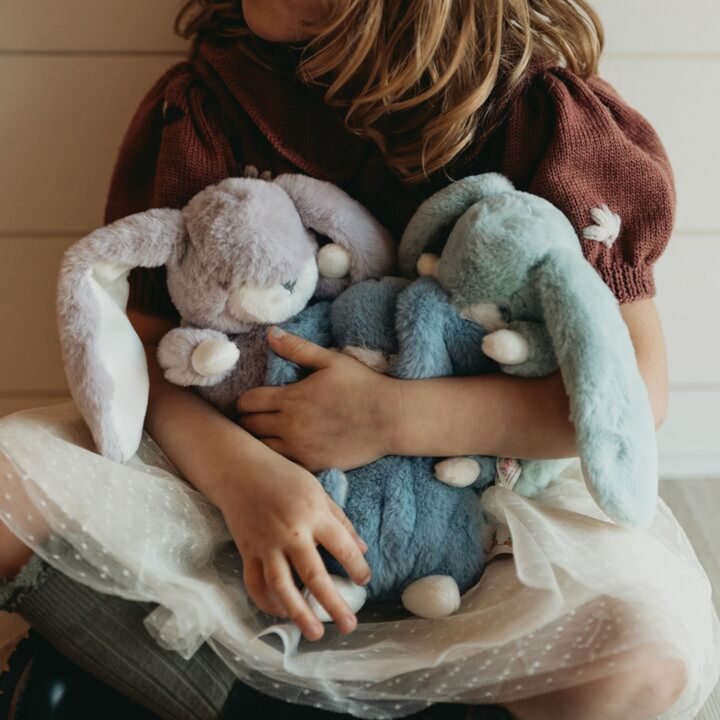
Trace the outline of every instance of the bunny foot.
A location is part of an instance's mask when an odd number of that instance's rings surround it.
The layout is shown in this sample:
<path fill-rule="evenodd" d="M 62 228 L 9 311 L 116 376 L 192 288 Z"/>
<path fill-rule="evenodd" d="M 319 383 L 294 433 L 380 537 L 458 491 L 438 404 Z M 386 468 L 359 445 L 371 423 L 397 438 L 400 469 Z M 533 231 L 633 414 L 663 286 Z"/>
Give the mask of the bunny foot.
<path fill-rule="evenodd" d="M 451 457 L 436 464 L 434 470 L 435 475 L 438 480 L 452 487 L 466 487 L 473 484 L 479 476 L 481 471 L 480 466 L 476 459 L 465 457 Z"/>
<path fill-rule="evenodd" d="M 222 374 L 234 367 L 239 358 L 239 350 L 235 344 L 227 340 L 215 339 L 210 339 L 202 342 L 196 347 L 191 356 L 191 364 L 196 373 L 205 377 L 210 377 Z"/>
<path fill-rule="evenodd" d="M 368 367 L 380 373 L 387 374 L 390 368 L 390 363 L 389 359 L 385 354 L 378 350 L 373 350 L 366 348 L 354 346 L 346 346 L 341 352 L 352 357 Z"/>
<path fill-rule="evenodd" d="M 367 596 L 367 590 L 362 586 L 357 585 L 347 578 L 334 575 L 329 576 L 341 598 L 345 601 L 351 612 L 356 613 L 364 606 Z M 306 587 L 301 593 L 306 599 L 311 610 L 321 623 L 331 622 L 332 619 L 325 609 Z"/>
<path fill-rule="evenodd" d="M 482 350 L 487 356 L 501 364 L 508 365 L 517 365 L 527 361 L 530 353 L 529 344 L 525 337 L 513 330 L 505 329 L 501 329 L 484 336 L 482 343 Z"/>
<path fill-rule="evenodd" d="M 404 607 L 410 612 L 417 616 L 429 619 L 439 618 L 448 616 L 457 611 L 460 606 L 460 592 L 456 581 L 451 576 L 437 575 L 431 575 L 412 582 L 402 593 L 401 600 Z"/>

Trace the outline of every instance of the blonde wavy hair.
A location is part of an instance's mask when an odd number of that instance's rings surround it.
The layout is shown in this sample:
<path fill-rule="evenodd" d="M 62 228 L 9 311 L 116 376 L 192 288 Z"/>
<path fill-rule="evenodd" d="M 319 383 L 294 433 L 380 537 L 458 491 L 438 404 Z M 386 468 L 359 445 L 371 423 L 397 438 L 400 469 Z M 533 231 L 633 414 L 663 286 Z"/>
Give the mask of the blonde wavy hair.
<path fill-rule="evenodd" d="M 445 167 L 471 144 L 480 127 L 486 129 L 492 108 L 518 84 L 533 61 L 552 61 L 584 77 L 596 73 L 604 42 L 603 29 L 598 15 L 585 0 L 334 0 L 328 3 L 327 20 L 313 28 L 313 38 L 304 45 L 295 71 L 303 83 L 322 87 L 326 103 L 342 108 L 346 126 L 351 132 L 376 142 L 390 165 L 409 181 L 418 180 Z M 239 45 L 252 53 L 239 0 L 188 0 L 175 21 L 178 34 L 195 40 L 194 47 L 206 36 L 237 38 Z"/>

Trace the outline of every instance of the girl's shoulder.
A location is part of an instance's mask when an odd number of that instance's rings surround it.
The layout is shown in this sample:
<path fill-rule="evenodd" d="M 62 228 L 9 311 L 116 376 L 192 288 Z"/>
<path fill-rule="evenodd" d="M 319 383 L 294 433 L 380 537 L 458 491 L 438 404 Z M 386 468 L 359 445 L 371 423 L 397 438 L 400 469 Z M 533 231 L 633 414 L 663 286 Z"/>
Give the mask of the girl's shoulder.
<path fill-rule="evenodd" d="M 583 78 L 566 68 L 539 63 L 532 66 L 511 93 L 498 104 L 495 115 L 484 134 L 481 128 L 476 143 L 463 160 L 460 172 L 464 175 L 492 170 L 508 176 L 518 188 L 544 197 L 561 209 L 574 224 L 586 256 L 622 303 L 655 295 L 653 265 L 663 251 L 672 233 L 675 213 L 675 191 L 673 173 L 666 151 L 654 128 L 642 114 L 628 104 L 610 84 L 598 76 Z"/>

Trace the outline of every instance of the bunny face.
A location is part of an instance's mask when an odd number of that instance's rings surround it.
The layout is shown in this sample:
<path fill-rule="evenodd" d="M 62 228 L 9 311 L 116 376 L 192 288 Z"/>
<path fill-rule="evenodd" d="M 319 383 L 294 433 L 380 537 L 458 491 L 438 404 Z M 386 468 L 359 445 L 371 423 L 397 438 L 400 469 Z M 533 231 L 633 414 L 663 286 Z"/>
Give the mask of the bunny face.
<path fill-rule="evenodd" d="M 245 178 L 233 178 L 206 189 L 194 197 L 182 212 L 188 234 L 185 244 L 167 263 L 167 281 L 171 298 L 185 320 L 195 325 L 230 333 L 243 332 L 249 325 L 282 322 L 301 311 L 312 297 L 318 283 L 317 244 L 313 233 L 304 226 L 294 203 L 282 189 L 274 184 Z"/>
<path fill-rule="evenodd" d="M 252 325 L 281 322 L 301 311 L 313 296 L 335 297 L 348 284 L 394 272 L 397 251 L 390 235 L 366 209 L 336 186 L 306 176 L 286 174 L 269 181 L 249 177 L 227 179 L 198 193 L 183 210 L 153 209 L 123 218 L 84 237 L 66 252 L 58 282 L 57 307 L 60 337 L 70 389 L 103 455 L 122 462 L 133 456 L 141 436 L 149 386 L 144 348 L 127 316 L 128 276 L 131 268 L 165 266 L 170 297 L 185 321 L 209 331 L 237 334 L 250 330 Z M 326 236 L 332 242 L 319 250 L 313 232 Z M 319 266 L 326 277 L 319 280 Z"/>
<path fill-rule="evenodd" d="M 581 250 L 572 226 L 565 216 L 547 201 L 525 193 L 516 193 L 487 197 L 469 208 L 460 218 L 451 232 L 435 269 L 437 279 L 450 296 L 453 305 L 466 315 L 472 316 L 472 308 L 493 304 L 505 312 L 533 318 L 540 313 L 539 302 L 529 292 L 528 279 L 535 268 L 557 249 L 564 249 L 580 257 Z"/>

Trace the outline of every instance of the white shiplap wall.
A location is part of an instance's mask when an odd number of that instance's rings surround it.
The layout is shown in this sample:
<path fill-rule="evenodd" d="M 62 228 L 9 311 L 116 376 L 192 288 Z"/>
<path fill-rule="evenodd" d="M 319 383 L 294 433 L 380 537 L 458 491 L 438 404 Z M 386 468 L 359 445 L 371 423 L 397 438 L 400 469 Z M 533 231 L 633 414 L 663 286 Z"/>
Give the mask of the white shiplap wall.
<path fill-rule="evenodd" d="M 142 95 L 166 67 L 182 58 L 185 44 L 172 35 L 172 20 L 179 2 L 167 0 L 0 0 L 0 193 L 0 416 L 20 408 L 65 400 L 67 396 L 55 332 L 53 301 L 55 275 L 62 250 L 85 232 L 100 224 L 111 169 L 121 137 Z M 606 23 L 609 46 L 602 73 L 656 126 L 671 155 L 678 181 L 679 206 L 676 236 L 658 266 L 659 305 L 668 341 L 672 389 L 670 417 L 661 432 L 662 464 L 665 474 L 720 474 L 720 336 L 714 311 L 720 310 L 720 219 L 715 212 L 719 193 L 720 137 L 716 129 L 720 110 L 720 40 L 720 4 L 715 0 L 597 0 L 596 5 Z"/>

